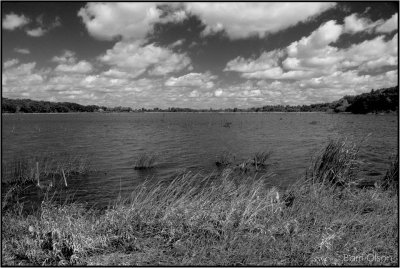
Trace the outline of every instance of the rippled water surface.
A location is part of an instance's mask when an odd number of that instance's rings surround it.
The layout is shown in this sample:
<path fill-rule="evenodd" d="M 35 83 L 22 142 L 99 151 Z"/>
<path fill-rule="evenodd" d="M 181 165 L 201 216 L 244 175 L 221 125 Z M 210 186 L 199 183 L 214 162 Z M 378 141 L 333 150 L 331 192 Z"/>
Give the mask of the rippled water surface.
<path fill-rule="evenodd" d="M 228 151 L 236 155 L 238 160 L 246 158 L 259 151 L 272 151 L 272 170 L 276 175 L 270 179 L 272 184 L 285 187 L 303 174 L 313 155 L 323 148 L 329 138 L 344 136 L 357 141 L 370 134 L 362 145 L 360 156 L 364 162 L 361 176 L 382 176 L 387 168 L 392 154 L 397 154 L 398 142 L 398 119 L 396 115 L 366 115 L 307 113 L 129 113 L 115 114 L 83 113 L 79 114 L 15 114 L 2 116 L 2 162 L 6 163 L 18 155 L 35 155 L 48 152 L 55 153 L 87 154 L 95 171 L 85 178 L 75 179 L 70 186 L 78 197 L 90 202 L 101 202 L 114 199 L 121 191 L 127 192 L 147 177 L 163 177 L 173 175 L 178 169 L 209 170 L 215 169 L 215 157 L 224 151 Z M 159 156 L 155 168 L 146 172 L 134 170 L 133 165 L 136 157 L 143 152 L 155 153 Z M 230 127 L 223 127 L 226 122 L 232 122 Z"/>

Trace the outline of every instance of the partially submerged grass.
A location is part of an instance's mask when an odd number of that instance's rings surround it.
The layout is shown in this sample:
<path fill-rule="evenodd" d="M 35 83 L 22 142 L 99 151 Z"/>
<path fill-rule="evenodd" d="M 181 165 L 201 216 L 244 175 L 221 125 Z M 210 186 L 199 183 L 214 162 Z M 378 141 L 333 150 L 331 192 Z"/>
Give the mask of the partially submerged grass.
<path fill-rule="evenodd" d="M 257 265 L 398 265 L 398 215 L 397 196 L 381 189 L 358 189 L 345 186 L 340 188 L 329 182 L 330 170 L 338 171 L 343 177 L 354 159 L 352 151 L 339 150 L 340 154 L 351 154 L 347 156 L 325 158 L 321 156 L 313 165 L 312 180 L 308 177 L 299 180 L 284 193 L 275 188 L 269 189 L 266 185 L 270 175 L 259 177 L 234 174 L 230 168 L 220 174 L 181 173 L 170 181 L 145 182 L 134 190 L 130 197 L 103 211 L 88 209 L 76 203 L 60 205 L 45 201 L 37 214 L 25 215 L 9 211 L 2 218 L 3 249 L 2 265 L 204 265 L 210 266 Z M 321 159 L 332 159 L 342 168 L 331 166 L 321 168 Z M 381 259 L 366 259 L 368 253 L 387 257 L 383 264 Z M 352 261 L 344 256 L 366 256 Z M 290 196 L 290 205 L 284 196 Z M 329 152 L 338 151 L 330 147 Z M 341 147 L 343 143 L 334 143 Z M 317 173 L 324 178 L 317 178 Z"/>
<path fill-rule="evenodd" d="M 346 184 L 355 182 L 356 175 L 359 170 L 360 161 L 358 159 L 359 146 L 357 144 L 350 142 L 346 139 L 341 138 L 334 140 L 330 140 L 328 144 L 314 160 L 315 161 L 306 174 L 316 182 L 329 183 L 338 186 L 343 186 Z"/>
<path fill-rule="evenodd" d="M 239 171 L 246 174 L 250 172 L 255 172 L 267 169 L 269 165 L 268 162 L 272 153 L 270 151 L 266 152 L 257 152 L 251 157 L 237 164 L 234 163 L 236 158 L 234 155 L 228 152 L 224 152 L 218 156 L 216 162 L 215 161 L 216 166 L 221 167 L 231 167 L 235 170 Z"/>
<path fill-rule="evenodd" d="M 267 167 L 268 163 L 267 162 L 270 158 L 272 153 L 270 152 L 258 152 L 253 156 L 252 161 L 252 165 L 254 165 L 256 169 L 257 170 L 261 168 L 263 168 Z"/>
<path fill-rule="evenodd" d="M 138 170 L 147 169 L 153 168 L 155 163 L 157 159 L 157 156 L 153 154 L 141 153 L 136 160 L 134 165 L 134 169 Z"/>
<path fill-rule="evenodd" d="M 219 155 L 218 155 L 216 160 L 215 162 L 216 166 L 221 167 L 225 167 L 233 164 L 235 160 L 236 157 L 231 153 L 229 152 L 224 152 Z"/>
<path fill-rule="evenodd" d="M 393 160 L 390 165 L 390 166 L 385 175 L 382 179 L 381 183 L 381 187 L 386 190 L 388 190 L 395 191 L 398 195 L 399 187 L 399 156 L 397 155 Z"/>
<path fill-rule="evenodd" d="M 37 183 L 37 179 L 50 179 L 66 177 L 76 174 L 86 174 L 90 169 L 90 165 L 87 157 L 82 155 L 78 155 L 64 154 L 60 155 L 50 154 L 43 154 L 45 155 L 33 156 L 17 156 L 11 161 L 2 165 L 2 184 L 9 184 L 19 185 Z"/>

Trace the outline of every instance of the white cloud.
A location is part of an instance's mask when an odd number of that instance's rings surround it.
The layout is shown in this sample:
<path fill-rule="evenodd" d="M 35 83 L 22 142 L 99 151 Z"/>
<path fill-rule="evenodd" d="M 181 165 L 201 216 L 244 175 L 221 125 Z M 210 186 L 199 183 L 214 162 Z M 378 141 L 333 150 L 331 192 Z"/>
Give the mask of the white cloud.
<path fill-rule="evenodd" d="M 32 37 L 40 37 L 44 35 L 54 28 L 61 26 L 61 21 L 59 17 L 57 16 L 53 22 L 47 26 L 44 25 L 43 20 L 43 14 L 36 18 L 36 21 L 39 26 L 35 28 L 27 30 L 26 31 L 27 35 L 31 36 Z"/>
<path fill-rule="evenodd" d="M 242 76 L 246 78 L 271 79 L 297 79 L 303 77 L 309 77 L 322 71 L 331 72 L 337 62 L 341 60 L 341 55 L 337 55 L 337 49 L 328 45 L 331 43 L 337 41 L 342 32 L 342 26 L 337 25 L 335 21 L 328 21 L 311 33 L 308 37 L 304 37 L 299 40 L 292 43 L 285 49 L 281 50 L 275 50 L 268 52 L 264 52 L 256 59 L 245 59 L 240 57 L 228 62 L 224 71 L 234 71 L 242 73 Z M 282 61 L 282 67 L 280 64 Z"/>
<path fill-rule="evenodd" d="M 218 89 L 214 91 L 214 95 L 217 97 L 219 97 L 224 93 L 222 89 L 218 88 L 220 89 Z"/>
<path fill-rule="evenodd" d="M 18 15 L 11 13 L 12 14 L 7 14 L 5 17 L 2 21 L 3 29 L 10 30 L 14 30 L 14 29 L 22 27 L 30 22 L 30 20 L 26 17 L 23 15 Z"/>
<path fill-rule="evenodd" d="M 381 25 L 376 28 L 377 33 L 378 32 L 385 33 L 389 33 L 398 29 L 397 24 L 398 26 L 398 13 L 395 13 L 391 18 L 386 21 Z"/>
<path fill-rule="evenodd" d="M 180 46 L 184 43 L 185 39 L 180 39 L 176 41 L 169 45 L 169 47 L 173 48 L 176 47 Z"/>
<path fill-rule="evenodd" d="M 358 68 L 359 71 L 365 71 L 376 70 L 381 67 L 386 66 L 395 66 L 398 64 L 397 59 L 398 52 L 397 39 L 397 33 L 391 40 L 385 41 L 383 36 L 378 36 L 371 40 L 366 40 L 358 44 L 354 44 L 348 48 L 342 49 L 336 48 L 330 44 L 337 41 L 343 31 L 343 26 L 337 25 L 335 21 L 328 21 L 322 25 L 308 36 L 292 43 L 284 49 L 264 52 L 257 58 L 246 59 L 239 57 L 228 62 L 224 71 L 233 71 L 241 73 L 241 76 L 245 78 L 262 79 L 285 79 L 296 80 L 323 76 L 351 68 Z"/>
<path fill-rule="evenodd" d="M 53 62 L 61 63 L 65 64 L 66 63 L 70 64 L 74 64 L 77 60 L 75 56 L 75 52 L 68 50 L 64 50 L 63 54 L 59 56 L 54 56 L 52 59 Z"/>
<path fill-rule="evenodd" d="M 30 50 L 25 48 L 14 48 L 14 51 L 21 54 L 30 54 Z"/>
<path fill-rule="evenodd" d="M 263 52 L 258 59 L 245 59 L 242 57 L 238 57 L 233 60 L 229 61 L 226 66 L 225 71 L 233 71 L 246 73 L 251 72 L 263 71 L 267 69 L 272 69 L 278 66 L 278 59 L 284 55 L 283 51 L 279 50 L 275 50 L 270 52 Z"/>
<path fill-rule="evenodd" d="M 208 73 L 190 73 L 176 78 L 175 77 L 171 77 L 165 82 L 165 86 L 172 87 L 194 87 L 210 89 L 210 88 L 214 87 L 214 82 L 213 82 L 217 77 Z"/>
<path fill-rule="evenodd" d="M 154 44 L 149 44 L 142 47 L 140 42 L 132 42 L 122 41 L 116 43 L 113 48 L 108 50 L 105 54 L 99 57 L 100 61 L 116 68 L 120 71 L 123 71 L 129 73 L 134 76 L 138 76 L 142 74 L 147 70 L 150 75 L 163 75 L 181 70 L 190 67 L 191 59 L 185 54 L 175 53 L 171 50 L 167 48 L 159 47 Z"/>
<path fill-rule="evenodd" d="M 34 37 L 40 37 L 44 35 L 47 31 L 48 30 L 46 30 L 41 27 L 37 27 L 37 28 L 29 30 L 26 30 L 27 35 Z"/>
<path fill-rule="evenodd" d="M 343 67 L 356 67 L 362 70 L 367 70 L 374 69 L 379 67 L 388 66 L 395 66 L 399 63 L 397 62 L 398 52 L 398 34 L 395 34 L 391 40 L 385 41 L 383 36 L 378 36 L 371 40 L 367 40 L 361 43 L 353 45 L 347 49 L 343 50 L 344 59 L 341 63 Z"/>
<path fill-rule="evenodd" d="M 344 25 L 344 32 L 353 34 L 359 32 L 363 31 L 372 32 L 372 31 L 375 27 L 381 23 L 381 21 L 373 22 L 370 19 L 366 18 L 359 17 L 359 15 L 355 13 L 354 13 L 344 19 L 345 24 Z"/>
<path fill-rule="evenodd" d="M 54 56 L 51 61 L 58 63 L 58 64 L 55 69 L 55 71 L 59 72 L 76 73 L 88 73 L 92 71 L 93 67 L 91 63 L 87 61 L 83 60 L 79 61 L 77 60 L 75 52 L 68 50 L 64 50 L 62 54 L 59 56 Z"/>
<path fill-rule="evenodd" d="M 63 72 L 84 73 L 88 73 L 92 71 L 93 69 L 92 65 L 88 62 L 84 60 L 83 60 L 81 61 L 80 61 L 75 64 L 62 64 L 58 65 L 55 69 L 55 71 Z"/>
<path fill-rule="evenodd" d="M 13 66 L 19 63 L 19 60 L 17 59 L 10 59 L 12 60 L 5 61 L 3 64 L 4 68 L 8 68 Z"/>
<path fill-rule="evenodd" d="M 204 34 L 225 30 L 229 38 L 234 39 L 246 38 L 253 35 L 264 37 L 266 33 L 274 33 L 295 25 L 300 22 L 305 21 L 313 17 L 334 6 L 336 4 L 327 2 L 323 3 L 256 3 L 186 3 L 186 9 L 193 14 L 197 15 L 206 26 Z"/>
<path fill-rule="evenodd" d="M 39 72 L 35 72 L 35 68 L 36 64 L 35 62 L 26 63 L 18 65 L 18 60 L 15 59 L 4 63 L 5 67 L 8 67 L 3 70 L 2 77 L 3 75 L 2 83 L 4 92 L 17 91 L 22 92 L 28 90 L 29 86 L 34 86 L 44 81 L 43 75 Z"/>
<path fill-rule="evenodd" d="M 85 7 L 81 8 L 78 14 L 82 19 L 89 33 L 96 38 L 103 40 L 111 40 L 118 36 L 128 39 L 140 40 L 145 38 L 148 32 L 152 31 L 153 24 L 159 20 L 162 11 L 156 8 L 156 3 L 114 3 L 88 3 Z"/>

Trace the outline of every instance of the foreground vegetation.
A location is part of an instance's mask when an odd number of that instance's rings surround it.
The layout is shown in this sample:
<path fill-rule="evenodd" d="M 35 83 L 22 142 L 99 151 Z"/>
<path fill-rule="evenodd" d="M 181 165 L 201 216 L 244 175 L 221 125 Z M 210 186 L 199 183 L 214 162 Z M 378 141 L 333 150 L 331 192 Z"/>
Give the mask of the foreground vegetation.
<path fill-rule="evenodd" d="M 223 109 L 196 109 L 171 107 L 167 109 L 158 109 L 160 108 L 149 109 L 143 108 L 135 110 L 129 107 L 116 107 L 112 108 L 103 106 L 91 105 L 86 106 L 74 103 L 66 102 L 58 102 L 38 101 L 27 99 L 12 99 L 2 98 L 2 113 L 16 113 L 20 112 L 27 113 L 57 113 L 80 112 L 344 112 L 359 113 L 363 114 L 367 113 L 390 112 L 398 112 L 398 86 L 390 88 L 385 88 L 354 96 L 346 96 L 339 100 L 331 103 L 323 103 L 307 105 L 298 105 L 294 106 L 286 105 L 268 105 L 261 107 L 254 107 L 246 109 L 231 108 Z"/>
<path fill-rule="evenodd" d="M 27 213 L 12 207 L 2 211 L 2 265 L 212 265 L 373 265 L 398 265 L 398 157 L 384 178 L 374 189 L 355 188 L 354 175 L 358 170 L 357 147 L 345 140 L 330 142 L 314 160 L 306 175 L 282 193 L 276 188 L 266 188 L 265 183 L 271 175 L 268 171 L 262 177 L 249 176 L 228 166 L 217 174 L 203 174 L 183 173 L 172 179 L 155 182 L 147 181 L 133 191 L 130 197 L 105 210 L 90 209 L 79 203 L 57 204 L 49 198 L 44 199 L 39 210 Z M 257 155 L 261 159 L 267 156 Z"/>

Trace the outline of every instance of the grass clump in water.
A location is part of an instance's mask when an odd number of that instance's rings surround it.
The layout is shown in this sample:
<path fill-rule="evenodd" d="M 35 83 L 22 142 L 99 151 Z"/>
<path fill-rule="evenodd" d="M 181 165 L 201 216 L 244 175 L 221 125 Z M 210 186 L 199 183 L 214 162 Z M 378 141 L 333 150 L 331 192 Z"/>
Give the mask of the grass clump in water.
<path fill-rule="evenodd" d="M 256 167 L 255 168 L 256 170 L 264 168 L 266 168 L 268 164 L 267 162 L 268 162 L 272 154 L 271 152 L 258 152 L 253 156 L 252 161 L 252 165 Z"/>
<path fill-rule="evenodd" d="M 356 175 L 359 170 L 360 161 L 358 159 L 359 146 L 342 138 L 343 139 L 330 140 L 328 144 L 318 156 L 315 159 L 313 164 L 308 172 L 308 176 L 317 182 L 328 183 L 339 186 L 343 186 L 349 183 L 355 182 Z"/>
<path fill-rule="evenodd" d="M 157 159 L 157 156 L 153 154 L 152 154 L 143 153 L 139 155 L 134 165 L 134 169 L 137 170 L 141 170 L 154 168 L 155 163 Z"/>
<path fill-rule="evenodd" d="M 216 160 L 215 162 L 216 166 L 220 167 L 224 167 L 232 165 L 234 162 L 236 157 L 231 153 L 229 152 L 223 152 L 222 154 L 218 155 Z"/>
<path fill-rule="evenodd" d="M 395 191 L 398 195 L 399 187 L 399 159 L 398 154 L 393 160 L 390 165 L 390 166 L 385 175 L 382 179 L 381 183 L 381 187 L 386 190 L 390 190 Z"/>
<path fill-rule="evenodd" d="M 62 155 L 50 154 L 45 154 L 37 156 L 17 156 L 9 162 L 2 165 L 2 183 L 5 184 L 20 185 L 33 184 L 37 183 L 38 178 L 42 180 L 50 180 L 59 179 L 64 177 L 68 178 L 70 175 L 87 174 L 90 170 L 90 165 L 88 157 L 82 155 L 60 154 Z"/>

